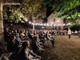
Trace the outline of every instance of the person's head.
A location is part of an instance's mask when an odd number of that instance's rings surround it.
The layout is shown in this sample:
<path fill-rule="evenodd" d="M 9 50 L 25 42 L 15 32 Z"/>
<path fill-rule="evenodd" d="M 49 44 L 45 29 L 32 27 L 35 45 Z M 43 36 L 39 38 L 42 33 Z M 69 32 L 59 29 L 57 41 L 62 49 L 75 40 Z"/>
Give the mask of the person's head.
<path fill-rule="evenodd" d="M 30 47 L 30 43 L 31 42 L 27 41 L 22 43 L 22 47 L 25 49 L 25 48 L 29 48 Z"/>
<path fill-rule="evenodd" d="M 5 31 L 6 30 L 7 33 L 9 31 L 9 27 L 6 27 Z"/>
<path fill-rule="evenodd" d="M 19 33 L 16 33 L 16 36 L 19 36 Z"/>
<path fill-rule="evenodd" d="M 16 36 L 14 35 L 12 35 L 11 38 L 12 40 L 16 40 Z"/>

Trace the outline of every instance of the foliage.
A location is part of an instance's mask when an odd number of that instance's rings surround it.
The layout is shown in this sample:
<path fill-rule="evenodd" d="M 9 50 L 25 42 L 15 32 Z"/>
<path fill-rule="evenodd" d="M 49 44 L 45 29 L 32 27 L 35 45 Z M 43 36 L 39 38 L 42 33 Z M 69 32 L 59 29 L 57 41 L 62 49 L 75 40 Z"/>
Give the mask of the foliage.
<path fill-rule="evenodd" d="M 4 20 L 9 20 L 7 21 L 18 23 L 20 20 L 22 23 L 22 18 L 24 17 L 22 13 L 21 13 L 19 8 L 13 7 L 12 9 L 8 6 L 4 6 L 4 9 L 3 14 Z"/>
<path fill-rule="evenodd" d="M 80 5 L 80 0 L 54 0 L 56 1 L 52 3 L 52 9 L 60 13 L 58 14 L 62 17 L 63 16 L 67 16 L 64 18 L 68 19 L 70 19 L 74 21 L 78 18 L 76 17 L 80 17 L 78 15 L 79 11 L 75 8 L 78 8 L 76 7 Z M 69 17 L 70 18 L 68 18 L 68 17 Z"/>
<path fill-rule="evenodd" d="M 26 13 L 33 15 L 34 16 L 38 11 L 41 7 L 42 1 L 43 0 L 24 0 L 22 4 L 21 5 L 21 10 L 24 15 L 25 13 L 28 14 Z"/>
<path fill-rule="evenodd" d="M 58 12 L 59 16 L 59 17 L 63 17 L 67 19 L 72 20 L 72 22 L 75 22 L 77 18 L 78 19 L 80 16 L 80 0 L 43 0 L 43 4 L 46 5 L 50 6 L 51 8 L 52 6 L 52 11 L 55 12 L 55 11 Z"/>
<path fill-rule="evenodd" d="M 60 18 L 61 17 L 65 16 L 66 19 L 72 20 L 72 22 L 75 22 L 76 18 L 77 20 L 79 16 L 80 18 L 79 14 L 80 16 L 80 9 L 79 11 L 80 5 L 79 7 L 80 3 L 80 0 L 32 0 L 34 1 L 29 0 L 25 0 L 23 3 L 23 9 L 21 10 L 26 11 L 30 13 L 36 13 L 34 12 L 39 11 L 37 10 L 44 6 L 46 6 L 44 7 L 48 6 L 53 8 L 51 9 L 54 13 L 55 11 L 59 13 Z"/>
<path fill-rule="evenodd" d="M 25 15 L 31 16 L 29 15 L 31 15 L 35 17 L 39 11 L 40 11 L 42 7 L 46 7 L 47 6 L 51 7 L 51 9 L 54 13 L 55 11 L 58 12 L 59 16 L 59 17 L 63 17 L 73 22 L 77 22 L 75 21 L 80 18 L 80 0 L 20 0 L 18 1 L 22 4 L 20 5 L 19 12 L 20 10 L 22 14 L 23 13 Z M 15 16 L 16 18 L 18 17 L 16 16 Z"/>

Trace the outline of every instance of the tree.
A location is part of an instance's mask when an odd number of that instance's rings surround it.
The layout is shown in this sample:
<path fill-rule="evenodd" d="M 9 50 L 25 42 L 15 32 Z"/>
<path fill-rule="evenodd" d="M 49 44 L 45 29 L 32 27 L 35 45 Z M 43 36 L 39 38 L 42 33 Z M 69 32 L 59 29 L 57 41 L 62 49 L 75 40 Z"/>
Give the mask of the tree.
<path fill-rule="evenodd" d="M 78 19 L 79 16 L 80 18 L 79 14 L 80 12 L 79 7 L 80 9 L 80 0 L 54 0 L 52 4 L 51 5 L 53 10 L 58 12 L 60 17 L 66 16 L 65 17 L 66 19 L 70 19 L 74 22 L 77 18 Z"/>
<path fill-rule="evenodd" d="M 21 7 L 21 12 L 24 14 L 28 14 L 29 16 L 29 14 L 33 16 L 35 16 L 40 9 L 41 8 L 42 0 L 24 0 L 23 3 L 22 2 L 20 9 Z"/>
<path fill-rule="evenodd" d="M 39 11 L 40 11 L 42 7 L 46 7 L 47 6 L 51 7 L 51 9 L 54 13 L 56 11 L 59 15 L 59 17 L 63 17 L 67 19 L 72 20 L 73 23 L 74 21 L 75 23 L 76 19 L 80 18 L 80 0 L 16 0 L 21 3 L 20 8 L 19 8 L 22 13 L 26 16 L 27 14 L 28 18 L 30 16 L 34 17 L 33 16 L 35 17 Z"/>

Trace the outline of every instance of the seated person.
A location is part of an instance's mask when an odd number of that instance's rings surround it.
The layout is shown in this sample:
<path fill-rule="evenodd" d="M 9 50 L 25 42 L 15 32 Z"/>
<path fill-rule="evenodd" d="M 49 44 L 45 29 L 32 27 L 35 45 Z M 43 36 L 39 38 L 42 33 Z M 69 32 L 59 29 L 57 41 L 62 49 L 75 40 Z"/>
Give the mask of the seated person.
<path fill-rule="evenodd" d="M 20 42 L 21 40 L 20 35 L 19 37 L 19 33 L 16 33 L 16 40 Z"/>
<path fill-rule="evenodd" d="M 41 57 L 37 55 L 31 50 L 30 49 L 30 43 L 31 42 L 27 41 L 22 43 L 22 47 L 23 47 L 15 60 L 41 60 Z"/>

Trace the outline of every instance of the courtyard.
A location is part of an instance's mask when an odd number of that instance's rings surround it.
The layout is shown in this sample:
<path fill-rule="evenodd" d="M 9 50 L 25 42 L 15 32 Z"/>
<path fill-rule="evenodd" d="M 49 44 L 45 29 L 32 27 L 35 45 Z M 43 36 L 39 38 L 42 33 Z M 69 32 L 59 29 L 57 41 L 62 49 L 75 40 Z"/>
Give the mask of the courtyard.
<path fill-rule="evenodd" d="M 80 60 L 80 38 L 78 36 L 72 35 L 71 39 L 68 39 L 68 36 L 55 36 L 55 47 L 48 50 L 50 51 L 48 52 L 50 55 L 49 54 L 50 58 L 46 60 L 48 60 L 50 59 L 51 60 Z"/>

